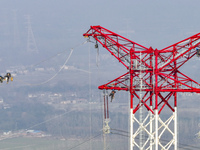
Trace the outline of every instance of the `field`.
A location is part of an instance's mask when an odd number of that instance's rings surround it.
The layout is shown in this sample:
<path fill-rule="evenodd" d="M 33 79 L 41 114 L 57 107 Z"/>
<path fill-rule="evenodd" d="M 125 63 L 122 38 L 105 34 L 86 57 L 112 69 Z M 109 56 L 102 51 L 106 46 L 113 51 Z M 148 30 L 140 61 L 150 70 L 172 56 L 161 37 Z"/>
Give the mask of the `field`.
<path fill-rule="evenodd" d="M 77 140 L 71 139 L 67 140 L 63 140 L 50 138 L 39 138 L 20 137 L 16 138 L 8 139 L 0 141 L 0 150 L 89 150 L 91 144 L 91 149 L 100 150 L 104 149 L 103 148 L 103 138 L 100 137 L 99 139 L 95 140 L 91 140 L 91 142 L 87 139 Z M 107 143 L 107 147 L 108 147 L 111 149 L 115 149 L 120 150 L 124 148 L 124 144 L 125 145 L 127 146 L 128 144 L 128 143 L 121 139 L 118 139 L 117 142 L 115 138 L 115 141 L 114 141 Z M 127 149 L 127 147 L 126 148 L 124 149 Z"/>

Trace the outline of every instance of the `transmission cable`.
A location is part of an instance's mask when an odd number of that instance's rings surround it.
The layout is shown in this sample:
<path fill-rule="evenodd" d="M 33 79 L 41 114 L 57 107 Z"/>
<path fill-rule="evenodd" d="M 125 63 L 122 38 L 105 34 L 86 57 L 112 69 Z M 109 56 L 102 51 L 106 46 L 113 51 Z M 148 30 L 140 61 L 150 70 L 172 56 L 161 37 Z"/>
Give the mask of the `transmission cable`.
<path fill-rule="evenodd" d="M 70 110 L 72 111 L 68 111 L 61 114 L 57 115 L 56 116 L 51 118 L 44 121 L 31 126 L 32 127 L 27 128 L 26 130 L 27 130 L 40 125 L 53 120 L 63 116 L 76 110 Z"/>
<path fill-rule="evenodd" d="M 40 61 L 41 62 L 36 63 L 33 65 L 26 67 L 26 70 L 28 68 L 32 68 L 39 65 L 40 64 L 45 62 L 55 57 L 56 57 L 65 52 L 69 50 L 67 49 L 68 50 L 64 50 L 57 53 L 45 59 Z M 73 48 L 70 49 L 74 49 L 87 43 L 88 42 L 90 41 L 88 40 L 86 40 L 86 41 L 80 44 L 75 45 Z"/>
<path fill-rule="evenodd" d="M 103 134 L 101 133 L 99 134 L 94 136 L 78 144 L 73 147 L 72 147 L 69 149 L 67 150 L 71 150 L 82 145 L 95 138 Z"/>
<path fill-rule="evenodd" d="M 28 130 L 29 130 L 33 128 L 34 127 L 36 127 L 43 124 L 58 118 L 63 116 L 76 110 L 69 110 L 71 111 L 67 111 L 61 114 L 55 116 L 49 119 L 46 119 L 46 120 L 31 126 L 25 129 Z M 5 140 L 10 138 L 14 138 L 13 137 L 12 135 L 4 138 L 0 138 L 0 141 Z"/>
<path fill-rule="evenodd" d="M 200 149 L 200 147 L 189 145 L 187 144 L 178 143 L 179 144 L 179 148 L 182 148 L 187 150 L 194 150 L 194 149 L 198 149 L 199 150 Z M 121 136 L 129 137 L 129 135 L 125 135 L 120 133 L 111 132 L 112 134 L 120 135 Z M 119 129 L 113 129 L 111 128 L 111 130 L 119 131 L 119 132 L 129 133 L 129 132 L 123 130 L 119 130 Z M 168 140 L 165 140 L 165 139 L 160 139 L 161 141 L 163 141 L 163 142 L 168 142 Z M 193 149 L 184 148 L 184 147 L 190 147 L 193 148 Z M 139 139 L 139 138 L 136 138 L 136 139 Z M 180 146 L 180 145 L 182 145 Z M 147 136 L 146 136 L 147 137 Z M 182 146 L 182 147 L 181 146 Z"/>
<path fill-rule="evenodd" d="M 62 66 L 59 70 L 59 71 L 55 73 L 52 77 L 47 80 L 43 82 L 34 84 L 28 83 L 18 79 L 19 81 L 23 82 L 28 85 L 35 86 L 41 85 L 47 83 L 52 80 L 62 71 L 69 60 L 74 50 L 74 48 L 71 48 L 70 54 L 69 55 Z M 32 66 L 32 67 L 35 66 L 39 65 L 39 64 L 44 62 L 54 57 L 59 55 L 65 51 L 61 51 L 63 52 L 60 52 L 53 56 L 38 63 Z M 88 40 L 84 42 L 80 45 L 83 45 L 87 43 L 88 41 Z M 75 47 L 77 47 L 76 45 Z M 81 70 L 80 68 L 79 70 Z"/>

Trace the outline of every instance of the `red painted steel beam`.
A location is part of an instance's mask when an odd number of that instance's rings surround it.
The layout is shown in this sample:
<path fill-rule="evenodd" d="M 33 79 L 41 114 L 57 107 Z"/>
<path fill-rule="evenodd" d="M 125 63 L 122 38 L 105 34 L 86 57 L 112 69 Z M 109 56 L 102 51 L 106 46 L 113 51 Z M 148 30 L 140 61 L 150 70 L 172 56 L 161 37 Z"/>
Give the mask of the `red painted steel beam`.
<path fill-rule="evenodd" d="M 92 37 L 97 41 L 105 48 L 117 59 L 118 59 L 120 63 L 122 63 L 128 70 L 130 66 L 130 51 L 132 50 L 134 51 L 133 56 L 134 54 L 135 59 L 140 60 L 137 54 L 138 53 L 142 53 L 144 54 L 153 52 L 149 49 L 143 46 L 124 37 L 123 37 L 120 35 L 111 31 L 100 26 L 91 26 L 91 28 L 82 36 L 88 37 Z M 152 67 L 143 60 L 142 61 L 146 66 L 146 67 L 150 68 Z"/>
<path fill-rule="evenodd" d="M 136 103 L 134 109 L 133 113 L 137 112 L 140 107 L 144 105 L 148 111 L 154 113 L 154 109 L 159 109 L 159 115 L 165 106 L 167 106 L 174 112 L 174 108 L 169 103 L 170 98 L 174 97 L 174 107 L 178 106 L 177 105 L 177 92 L 189 92 L 200 93 L 200 84 L 179 71 L 178 69 L 197 54 L 196 48 L 200 48 L 200 33 L 194 35 L 190 37 L 165 48 L 160 50 L 154 49 L 151 47 L 147 48 L 120 35 L 100 26 L 91 26 L 89 30 L 83 35 L 93 39 L 100 44 L 112 55 L 122 64 L 127 68 L 128 72 L 113 80 L 105 84 L 98 87 L 101 90 L 119 90 L 129 91 L 131 100 L 130 107 L 133 108 L 133 97 L 137 102 L 137 98 L 142 104 Z M 144 92 L 142 99 L 138 96 L 138 92 L 142 91 Z M 153 107 L 153 100 L 153 96 L 155 101 L 154 106 Z M 149 107 L 152 106 L 153 110 Z M 162 94 L 165 93 L 165 96 Z"/>

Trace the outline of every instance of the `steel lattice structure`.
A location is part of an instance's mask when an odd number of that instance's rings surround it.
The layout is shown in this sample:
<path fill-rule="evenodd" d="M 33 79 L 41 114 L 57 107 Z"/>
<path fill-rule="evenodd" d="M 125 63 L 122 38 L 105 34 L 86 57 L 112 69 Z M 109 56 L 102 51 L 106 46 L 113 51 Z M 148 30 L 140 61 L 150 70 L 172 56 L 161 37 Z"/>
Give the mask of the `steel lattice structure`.
<path fill-rule="evenodd" d="M 98 87 L 101 90 L 123 90 L 131 92 L 130 93 L 130 150 L 136 149 L 145 150 L 161 150 L 159 149 L 167 150 L 172 149 L 177 150 L 177 109 L 177 92 L 191 92 L 200 93 L 200 84 L 178 70 L 180 67 L 197 54 L 199 54 L 200 44 L 200 33 L 194 35 L 161 50 L 151 48 L 147 48 L 139 44 L 117 34 L 107 29 L 100 26 L 91 26 L 90 29 L 82 36 L 88 37 L 92 37 L 106 49 L 122 64 L 127 68 L 127 72 L 119 77 L 109 82 Z M 145 108 L 146 112 L 143 119 L 138 119 L 138 115 L 136 114 L 140 108 Z M 167 107 L 169 117 L 162 118 L 163 109 Z M 167 142 L 164 142 L 160 139 L 165 135 L 170 138 Z M 142 142 L 136 139 L 142 134 L 143 134 Z"/>

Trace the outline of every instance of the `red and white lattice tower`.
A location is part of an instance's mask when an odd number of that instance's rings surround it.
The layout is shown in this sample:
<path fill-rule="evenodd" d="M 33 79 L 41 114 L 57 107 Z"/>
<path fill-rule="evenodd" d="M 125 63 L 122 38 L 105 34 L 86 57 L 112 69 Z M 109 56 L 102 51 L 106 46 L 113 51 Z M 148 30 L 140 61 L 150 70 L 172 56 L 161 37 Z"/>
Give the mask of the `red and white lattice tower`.
<path fill-rule="evenodd" d="M 83 35 L 86 37 L 92 37 L 106 49 L 122 64 L 127 68 L 127 72 L 119 77 L 105 84 L 98 87 L 101 90 L 120 90 L 129 91 L 130 95 L 130 150 L 136 149 L 145 150 L 167 150 L 172 149 L 177 150 L 178 145 L 177 117 L 177 92 L 191 92 L 200 93 L 200 86 L 197 82 L 180 72 L 179 68 L 185 64 L 190 59 L 197 54 L 199 56 L 200 42 L 200 33 L 199 33 L 179 42 L 160 50 L 151 48 L 153 47 L 147 48 L 115 33 L 100 26 L 91 26 L 89 30 Z M 143 113 L 143 119 L 141 120 L 138 114 L 141 108 L 147 111 Z M 165 110 L 167 110 L 167 116 L 163 115 Z M 161 140 L 164 138 L 169 140 Z M 141 140 L 141 133 L 143 137 Z"/>

